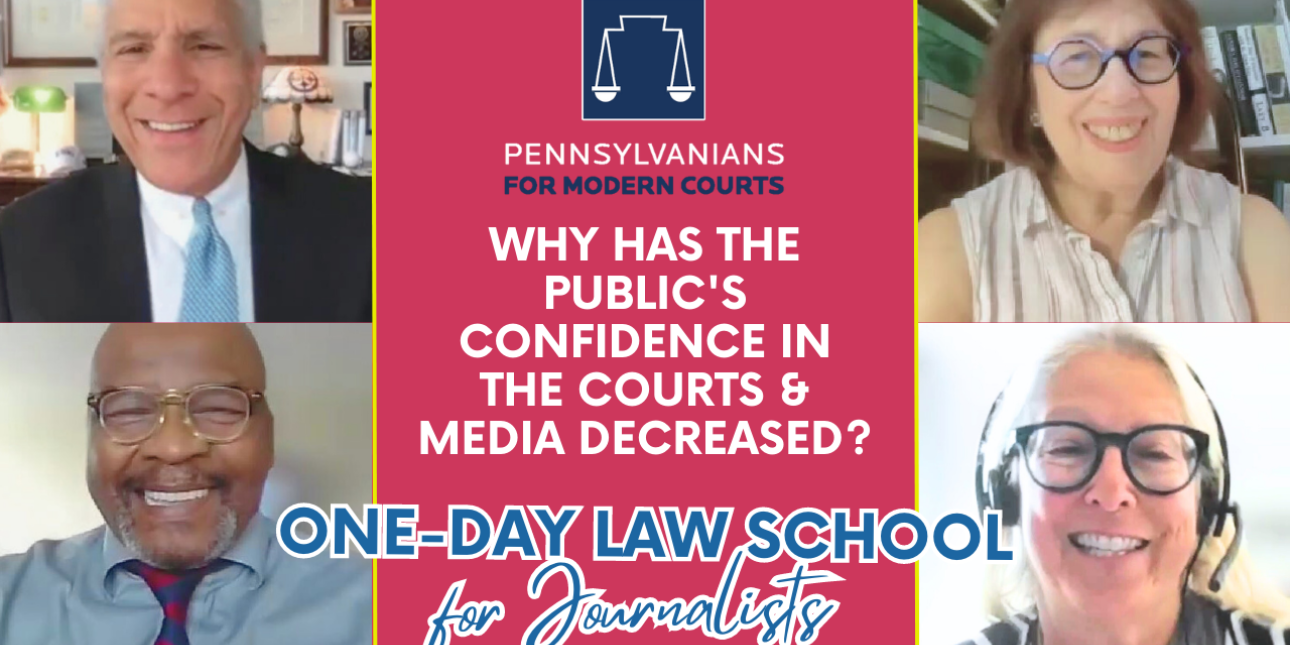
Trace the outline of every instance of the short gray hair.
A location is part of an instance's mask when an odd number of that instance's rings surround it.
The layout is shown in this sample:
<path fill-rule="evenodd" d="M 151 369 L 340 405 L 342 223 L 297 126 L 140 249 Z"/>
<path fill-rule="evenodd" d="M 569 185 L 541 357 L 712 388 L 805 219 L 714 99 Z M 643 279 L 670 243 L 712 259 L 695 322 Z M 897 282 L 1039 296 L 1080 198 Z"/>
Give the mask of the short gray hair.
<path fill-rule="evenodd" d="M 246 50 L 253 54 L 265 45 L 262 18 L 261 0 L 229 0 L 237 7 L 242 20 L 241 35 Z M 100 27 L 96 30 L 98 41 L 95 51 L 96 59 L 101 66 L 107 43 L 106 33 L 107 29 L 107 22 L 106 17 L 111 5 L 114 0 L 94 0 L 99 9 Z"/>

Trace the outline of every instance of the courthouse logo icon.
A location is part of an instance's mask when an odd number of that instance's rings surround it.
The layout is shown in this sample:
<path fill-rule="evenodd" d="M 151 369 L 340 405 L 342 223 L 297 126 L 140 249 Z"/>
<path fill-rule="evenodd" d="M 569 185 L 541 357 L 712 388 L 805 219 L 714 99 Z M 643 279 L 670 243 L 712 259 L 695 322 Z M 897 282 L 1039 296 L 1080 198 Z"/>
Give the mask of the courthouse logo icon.
<path fill-rule="evenodd" d="M 706 107 L 705 76 L 705 0 L 582 0 L 582 119 L 587 120 L 704 120 Z"/>

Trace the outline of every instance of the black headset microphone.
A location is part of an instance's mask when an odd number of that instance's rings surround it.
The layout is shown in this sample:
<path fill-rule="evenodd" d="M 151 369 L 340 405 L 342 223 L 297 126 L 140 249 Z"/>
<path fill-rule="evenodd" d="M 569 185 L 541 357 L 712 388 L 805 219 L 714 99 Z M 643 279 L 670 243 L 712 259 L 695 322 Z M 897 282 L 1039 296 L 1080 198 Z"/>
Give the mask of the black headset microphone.
<path fill-rule="evenodd" d="M 1202 493 L 1200 527 L 1201 546 L 1208 526 L 1212 526 L 1212 536 L 1220 537 L 1230 513 L 1235 529 L 1234 537 L 1210 578 L 1208 586 L 1211 592 L 1218 592 L 1236 556 L 1243 532 L 1238 505 L 1230 502 L 1230 464 L 1223 426 L 1217 410 L 1199 378 L 1191 367 L 1187 366 L 1188 371 L 1205 396 L 1215 420 L 1222 461 L 1222 474 L 1221 491 L 1208 490 L 1209 486 L 1202 484 Z M 1000 512 L 1000 524 L 1005 527 L 1016 525 L 1019 521 L 1020 503 L 1018 490 L 1007 482 L 1009 454 L 1005 454 L 988 474 L 984 472 L 985 448 L 991 424 L 1007 389 L 1007 384 L 993 402 L 987 416 L 978 449 L 975 476 L 975 488 L 979 515 L 984 524 L 987 509 Z"/>

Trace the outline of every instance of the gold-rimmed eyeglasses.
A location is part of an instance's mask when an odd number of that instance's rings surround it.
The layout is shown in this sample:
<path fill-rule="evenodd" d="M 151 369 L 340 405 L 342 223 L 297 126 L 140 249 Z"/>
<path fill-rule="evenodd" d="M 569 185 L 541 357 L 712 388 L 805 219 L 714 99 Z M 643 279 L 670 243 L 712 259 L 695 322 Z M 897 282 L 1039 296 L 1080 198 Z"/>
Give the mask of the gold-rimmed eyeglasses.
<path fill-rule="evenodd" d="M 222 444 L 237 440 L 247 429 L 254 405 L 264 399 L 264 392 L 227 385 L 202 385 L 183 391 L 171 389 L 159 394 L 142 387 L 113 388 L 88 395 L 87 404 L 95 412 L 99 425 L 110 440 L 117 444 L 130 445 L 141 443 L 150 437 L 164 424 L 166 408 L 173 405 L 184 407 L 184 419 L 195 435 L 209 443 Z"/>

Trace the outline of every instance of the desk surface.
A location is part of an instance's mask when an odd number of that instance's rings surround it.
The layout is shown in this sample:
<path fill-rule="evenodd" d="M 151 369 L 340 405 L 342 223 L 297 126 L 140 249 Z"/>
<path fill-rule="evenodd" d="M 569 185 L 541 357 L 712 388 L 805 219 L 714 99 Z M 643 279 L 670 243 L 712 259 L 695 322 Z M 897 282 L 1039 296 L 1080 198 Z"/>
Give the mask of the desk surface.
<path fill-rule="evenodd" d="M 44 175 L 39 175 L 31 171 L 11 171 L 0 170 L 0 206 L 5 206 L 44 186 L 57 178 Z"/>
<path fill-rule="evenodd" d="M 44 175 L 38 175 L 30 171 L 6 171 L 0 170 L 0 182 L 17 183 L 32 183 L 39 184 L 46 183 L 56 178 Z"/>

